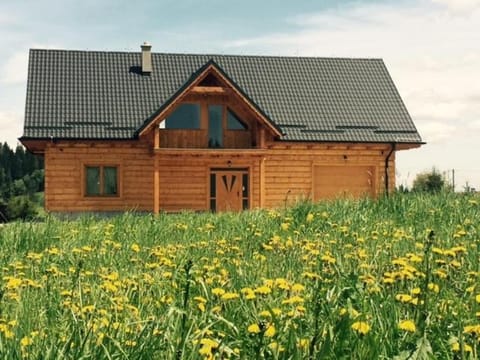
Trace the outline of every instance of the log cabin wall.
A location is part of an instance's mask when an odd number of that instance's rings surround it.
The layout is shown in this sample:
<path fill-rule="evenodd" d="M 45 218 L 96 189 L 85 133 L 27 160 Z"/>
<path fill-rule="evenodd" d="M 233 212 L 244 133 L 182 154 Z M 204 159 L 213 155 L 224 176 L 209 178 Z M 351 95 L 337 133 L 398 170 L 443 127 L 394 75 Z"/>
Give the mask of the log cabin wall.
<path fill-rule="evenodd" d="M 315 201 L 340 197 L 355 197 L 368 196 L 377 197 L 385 192 L 385 161 L 391 149 L 391 145 L 385 144 L 372 145 L 358 144 L 319 144 L 315 145 L 304 143 L 270 143 L 264 162 L 265 201 L 264 206 L 268 208 L 284 206 L 302 199 L 307 199 Z M 395 189 L 395 153 L 392 153 L 388 161 L 389 193 Z"/>
<path fill-rule="evenodd" d="M 271 208 L 282 207 L 303 199 L 318 200 L 343 196 L 367 196 L 377 197 L 385 191 L 385 161 L 392 147 L 387 144 L 318 144 L 277 142 L 266 140 L 264 149 L 160 149 L 152 150 L 152 140 L 138 142 L 116 142 L 96 144 L 67 142 L 46 145 L 45 154 L 45 206 L 48 211 L 122 211 L 126 210 L 155 211 L 155 199 L 159 211 L 176 212 L 183 210 L 203 211 L 210 210 L 210 175 L 213 169 L 239 169 L 248 171 L 248 196 L 250 209 L 262 207 Z M 118 196 L 100 197 L 85 196 L 85 168 L 89 165 L 117 166 L 119 185 Z M 393 191 L 395 184 L 395 152 L 389 157 L 389 191 Z M 342 188 L 346 181 L 361 179 L 348 185 L 354 189 Z M 156 171 L 159 177 L 155 182 Z"/>
<path fill-rule="evenodd" d="M 84 211 L 123 211 L 128 210 L 153 211 L 153 159 L 150 149 L 147 144 L 138 144 L 138 142 L 119 142 L 87 143 L 61 142 L 56 144 L 48 144 L 45 149 L 45 208 L 49 211 L 69 212 Z M 118 195 L 105 197 L 99 196 L 85 196 L 85 166 L 116 166 L 118 173 Z"/>
<path fill-rule="evenodd" d="M 210 210 L 210 175 L 213 169 L 232 170 L 240 170 L 248 172 L 249 180 L 248 186 L 249 200 L 249 208 L 260 208 L 260 170 L 262 158 L 259 154 L 241 154 L 241 152 L 205 150 L 197 153 L 191 151 L 161 150 L 156 154 L 157 168 L 159 172 L 159 191 L 158 195 L 159 211 L 176 212 L 183 210 L 203 211 Z"/>

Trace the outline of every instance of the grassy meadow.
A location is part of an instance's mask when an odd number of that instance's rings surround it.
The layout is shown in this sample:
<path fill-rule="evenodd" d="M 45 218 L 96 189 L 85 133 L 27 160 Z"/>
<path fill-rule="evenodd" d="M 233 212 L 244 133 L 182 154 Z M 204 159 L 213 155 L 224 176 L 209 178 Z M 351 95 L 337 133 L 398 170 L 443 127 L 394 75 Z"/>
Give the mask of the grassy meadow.
<path fill-rule="evenodd" d="M 38 223 L 14 223 L 0 226 L 0 359 L 388 359 L 477 359 L 480 355 L 480 198 L 474 195 L 444 194 L 432 196 L 406 194 L 378 200 L 347 201 L 313 204 L 304 202 L 285 209 L 247 212 L 239 214 L 214 214 L 140 215 L 129 213 L 105 219 L 86 217 L 68 221 L 49 217 Z"/>

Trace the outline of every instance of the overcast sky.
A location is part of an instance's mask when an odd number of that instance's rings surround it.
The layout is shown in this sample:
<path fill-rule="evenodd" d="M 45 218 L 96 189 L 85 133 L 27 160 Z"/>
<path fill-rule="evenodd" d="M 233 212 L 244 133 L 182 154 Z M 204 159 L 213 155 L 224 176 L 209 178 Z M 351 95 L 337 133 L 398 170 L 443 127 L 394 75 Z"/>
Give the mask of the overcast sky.
<path fill-rule="evenodd" d="M 0 141 L 15 146 L 22 133 L 27 73 L 28 53 L 29 48 L 44 48 L 139 51 L 141 42 L 148 41 L 153 45 L 152 51 L 163 52 L 281 55 L 383 58 L 398 89 L 426 145 L 420 149 L 397 152 L 397 184 L 410 184 L 416 174 L 434 167 L 450 175 L 454 168 L 457 191 L 467 183 L 480 190 L 480 0 L 298 0 L 294 1 L 254 0 L 145 0 L 0 0 Z"/>

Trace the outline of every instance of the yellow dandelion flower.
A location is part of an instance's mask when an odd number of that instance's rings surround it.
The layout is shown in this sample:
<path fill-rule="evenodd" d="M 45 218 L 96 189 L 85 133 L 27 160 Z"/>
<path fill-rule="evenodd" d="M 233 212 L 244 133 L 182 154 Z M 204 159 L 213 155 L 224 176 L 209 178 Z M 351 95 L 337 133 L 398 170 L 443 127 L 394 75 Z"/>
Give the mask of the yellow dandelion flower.
<path fill-rule="evenodd" d="M 133 252 L 138 253 L 140 250 L 140 246 L 138 244 L 134 243 L 135 244 L 132 244 L 130 248 Z"/>
<path fill-rule="evenodd" d="M 303 349 L 307 350 L 310 344 L 310 340 L 306 338 L 301 338 L 297 343 L 297 347 Z"/>
<path fill-rule="evenodd" d="M 362 335 L 366 335 L 370 330 L 371 329 L 369 324 L 365 322 L 359 321 L 358 322 L 354 322 L 351 326 L 352 329 L 358 333 Z"/>
<path fill-rule="evenodd" d="M 277 342 L 273 342 L 268 345 L 268 347 L 273 351 L 278 352 L 282 352 L 286 349 Z"/>
<path fill-rule="evenodd" d="M 272 337 L 276 334 L 276 330 L 274 325 L 272 324 L 270 324 L 265 331 L 264 335 L 267 337 Z"/>
<path fill-rule="evenodd" d="M 402 320 L 398 325 L 399 329 L 409 332 L 414 332 L 416 331 L 416 327 L 414 322 L 410 320 Z"/>
<path fill-rule="evenodd" d="M 322 261 L 327 263 L 330 264 L 334 264 L 336 263 L 336 259 L 332 256 L 330 256 L 332 255 L 328 253 L 324 255 L 321 258 Z"/>
<path fill-rule="evenodd" d="M 258 324 L 254 323 L 256 324 L 250 324 L 252 325 L 248 326 L 247 331 L 250 333 L 257 334 L 261 332 L 261 330 Z"/>
<path fill-rule="evenodd" d="M 221 300 L 227 301 L 230 300 L 236 299 L 240 297 L 238 293 L 231 292 L 227 292 L 222 295 L 221 296 Z"/>
<path fill-rule="evenodd" d="M 301 284 L 297 283 L 293 285 L 291 289 L 294 292 L 300 292 L 305 290 L 305 286 Z"/>
<path fill-rule="evenodd" d="M 283 231 L 287 231 L 289 229 L 290 225 L 289 223 L 285 222 L 281 224 L 281 228 Z"/>
<path fill-rule="evenodd" d="M 457 342 L 456 342 L 451 345 L 452 347 L 452 351 L 457 352 L 461 351 L 460 350 L 460 344 Z M 472 347 L 470 345 L 466 344 L 464 344 L 463 347 L 465 352 L 472 353 L 473 351 Z"/>
<path fill-rule="evenodd" d="M 22 279 L 11 277 L 6 277 L 3 279 L 8 281 L 7 282 L 5 286 L 6 289 L 15 289 L 19 288 L 22 284 Z"/>
<path fill-rule="evenodd" d="M 421 293 L 421 289 L 419 287 L 415 287 L 417 288 L 412 289 L 410 293 L 413 295 L 419 295 Z"/>
<path fill-rule="evenodd" d="M 282 310 L 281 309 L 276 307 L 277 308 L 272 308 L 272 313 L 276 316 L 280 316 L 282 314 Z"/>
<path fill-rule="evenodd" d="M 217 296 L 221 296 L 225 294 L 227 292 L 223 289 L 221 288 L 215 288 L 213 289 L 212 290 L 212 294 Z"/>
<path fill-rule="evenodd" d="M 264 310 L 260 312 L 259 315 L 261 317 L 271 317 L 271 315 L 270 311 L 266 310 Z"/>
<path fill-rule="evenodd" d="M 477 303 L 480 303 L 480 294 L 477 294 L 475 298 L 475 299 Z"/>
<path fill-rule="evenodd" d="M 314 218 L 314 214 L 312 213 L 308 213 L 306 217 L 306 222 L 308 223 L 312 222 Z"/>
<path fill-rule="evenodd" d="M 304 299 L 302 297 L 298 296 L 294 296 L 282 301 L 282 304 L 286 305 L 291 304 L 303 303 L 304 301 Z"/>
<path fill-rule="evenodd" d="M 254 291 L 257 294 L 266 295 L 271 293 L 272 291 L 270 287 L 264 285 L 264 286 L 257 287 Z"/>
<path fill-rule="evenodd" d="M 412 301 L 413 297 L 411 295 L 405 294 L 397 294 L 395 297 L 396 300 L 401 302 L 403 303 L 407 303 Z"/>
<path fill-rule="evenodd" d="M 436 293 L 440 292 L 439 291 L 439 285 L 433 283 L 429 283 L 428 285 L 428 289 Z"/>
<path fill-rule="evenodd" d="M 20 344 L 22 347 L 26 347 L 33 344 L 33 339 L 27 336 L 23 337 L 20 341 Z"/>

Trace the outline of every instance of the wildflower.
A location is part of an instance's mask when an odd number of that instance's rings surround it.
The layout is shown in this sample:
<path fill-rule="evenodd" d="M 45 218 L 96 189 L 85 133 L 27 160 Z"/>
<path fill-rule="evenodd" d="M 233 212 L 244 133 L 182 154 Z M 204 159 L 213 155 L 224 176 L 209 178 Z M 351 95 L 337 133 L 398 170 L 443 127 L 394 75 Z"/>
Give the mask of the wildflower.
<path fill-rule="evenodd" d="M 413 297 L 411 295 L 405 294 L 397 294 L 395 297 L 396 300 L 401 302 L 403 303 L 407 303 L 412 301 Z"/>
<path fill-rule="evenodd" d="M 221 294 L 221 299 L 225 301 L 230 300 L 236 299 L 239 298 L 239 294 L 232 292 L 227 292 L 222 295 Z"/>
<path fill-rule="evenodd" d="M 297 283 L 293 285 L 291 289 L 294 292 L 300 292 L 304 290 L 305 290 L 305 286 L 304 286 L 301 284 L 300 284 Z"/>
<path fill-rule="evenodd" d="M 452 351 L 457 352 L 461 351 L 460 350 L 460 344 L 457 342 L 456 342 L 452 344 Z M 473 351 L 472 347 L 471 346 L 467 344 L 463 344 L 463 350 L 468 353 L 472 353 Z"/>
<path fill-rule="evenodd" d="M 398 324 L 399 329 L 409 332 L 414 332 L 416 331 L 416 327 L 414 322 L 410 320 L 402 320 L 404 321 L 400 321 L 399 326 Z"/>
<path fill-rule="evenodd" d="M 321 257 L 321 260 L 329 264 L 334 264 L 336 263 L 336 259 L 333 256 L 332 257 L 330 253 L 327 253 Z"/>
<path fill-rule="evenodd" d="M 413 289 L 412 288 L 411 293 L 413 295 L 419 295 L 421 293 L 421 289 L 418 287 L 417 287 Z"/>
<path fill-rule="evenodd" d="M 131 249 L 133 252 L 138 253 L 140 250 L 140 246 L 137 244 L 135 243 L 131 245 Z"/>
<path fill-rule="evenodd" d="M 254 290 L 250 288 L 243 288 L 241 291 L 241 292 L 245 297 L 245 299 L 250 300 L 255 299 L 256 297 Z"/>
<path fill-rule="evenodd" d="M 260 312 L 259 315 L 261 317 L 271 317 L 271 315 L 270 311 L 266 310 L 264 310 Z"/>
<path fill-rule="evenodd" d="M 271 293 L 271 288 L 267 286 L 260 286 L 254 290 L 255 293 L 263 295 L 266 295 Z"/>
<path fill-rule="evenodd" d="M 272 324 L 270 324 L 265 331 L 264 335 L 267 337 L 273 337 L 275 335 L 276 331 L 275 326 Z"/>
<path fill-rule="evenodd" d="M 221 288 L 215 288 L 213 289 L 212 290 L 212 294 L 217 296 L 221 296 L 225 294 L 227 292 L 223 289 Z"/>
<path fill-rule="evenodd" d="M 261 332 L 261 330 L 258 324 L 254 323 L 256 324 L 250 324 L 252 325 L 248 326 L 247 331 L 250 333 L 257 334 Z"/>
<path fill-rule="evenodd" d="M 297 347 L 301 348 L 305 350 L 308 349 L 310 342 L 310 340 L 306 338 L 301 338 L 297 343 Z"/>
<path fill-rule="evenodd" d="M 477 294 L 475 298 L 475 299 L 477 303 L 480 303 L 480 294 Z"/>
<path fill-rule="evenodd" d="M 361 335 L 365 335 L 371 330 L 370 325 L 365 322 L 357 321 L 359 322 L 354 322 L 351 326 L 352 329 Z"/>
<path fill-rule="evenodd" d="M 464 333 L 471 334 L 475 334 L 480 335 L 480 325 L 468 325 L 464 327 Z"/>
<path fill-rule="evenodd" d="M 22 282 L 22 280 L 18 278 L 10 277 L 5 277 L 4 280 L 7 280 L 7 283 L 5 287 L 7 289 L 15 289 L 21 286 Z"/>
<path fill-rule="evenodd" d="M 310 213 L 308 213 L 306 217 L 306 222 L 308 223 L 312 222 L 314 218 L 314 214 Z"/>
<path fill-rule="evenodd" d="M 436 293 L 440 292 L 439 291 L 439 285 L 433 283 L 429 283 L 428 285 L 428 289 Z"/>
<path fill-rule="evenodd" d="M 268 347 L 273 351 L 282 352 L 286 349 L 277 342 L 273 342 L 268 345 Z"/>
<path fill-rule="evenodd" d="M 204 338 L 200 340 L 201 347 L 199 350 L 199 354 L 202 355 L 208 359 L 213 359 L 213 350 L 219 347 L 219 343 L 215 340 L 207 338 Z"/>
<path fill-rule="evenodd" d="M 33 339 L 27 336 L 23 337 L 20 341 L 20 343 L 22 347 L 26 347 L 32 344 L 33 344 Z"/>
<path fill-rule="evenodd" d="M 282 304 L 290 304 L 303 303 L 304 301 L 304 299 L 302 297 L 298 296 L 294 296 L 290 298 L 282 301 Z"/>

